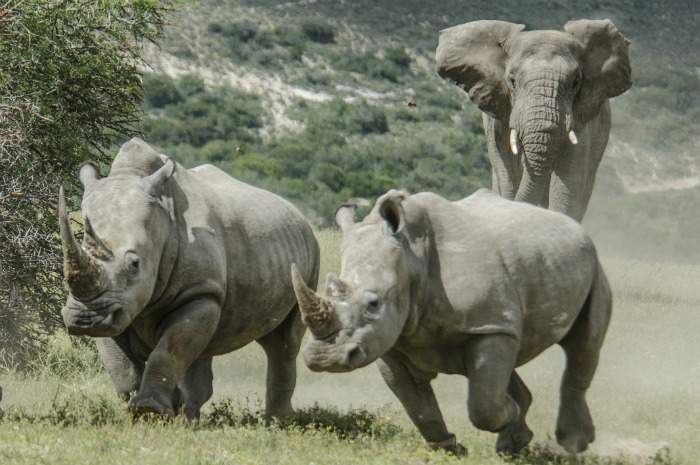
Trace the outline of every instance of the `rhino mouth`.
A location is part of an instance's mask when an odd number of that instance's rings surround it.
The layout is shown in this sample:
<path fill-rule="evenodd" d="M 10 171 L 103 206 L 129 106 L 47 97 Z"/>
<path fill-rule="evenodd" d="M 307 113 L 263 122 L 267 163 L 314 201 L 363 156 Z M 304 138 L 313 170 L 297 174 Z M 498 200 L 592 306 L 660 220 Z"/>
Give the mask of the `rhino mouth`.
<path fill-rule="evenodd" d="M 368 358 L 367 354 L 360 344 L 350 341 L 338 344 L 334 341 L 337 339 L 337 333 L 321 340 L 316 340 L 311 336 L 302 351 L 302 357 L 305 363 L 312 371 L 317 372 L 323 371 L 336 373 L 349 372 L 367 365 L 373 361 Z"/>
<path fill-rule="evenodd" d="M 72 335 L 86 335 L 96 337 L 111 337 L 120 334 L 130 323 L 128 315 L 121 303 L 111 298 L 107 298 L 103 294 L 88 301 L 80 301 L 69 295 L 66 305 L 62 310 L 62 316 L 68 333 Z"/>

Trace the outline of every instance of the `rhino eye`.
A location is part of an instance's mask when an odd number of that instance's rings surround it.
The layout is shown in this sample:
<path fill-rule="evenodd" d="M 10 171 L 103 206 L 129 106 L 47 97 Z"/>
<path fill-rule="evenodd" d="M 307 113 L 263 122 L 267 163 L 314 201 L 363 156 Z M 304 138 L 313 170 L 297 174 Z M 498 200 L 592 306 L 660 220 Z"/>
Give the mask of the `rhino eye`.
<path fill-rule="evenodd" d="M 127 268 L 130 274 L 134 275 L 138 274 L 140 267 L 140 259 L 134 252 L 130 252 L 126 254 L 125 260 Z"/>
<path fill-rule="evenodd" d="M 379 306 L 379 297 L 376 293 L 367 291 L 369 292 L 365 292 L 364 299 L 366 305 L 370 311 L 372 311 L 376 310 Z"/>

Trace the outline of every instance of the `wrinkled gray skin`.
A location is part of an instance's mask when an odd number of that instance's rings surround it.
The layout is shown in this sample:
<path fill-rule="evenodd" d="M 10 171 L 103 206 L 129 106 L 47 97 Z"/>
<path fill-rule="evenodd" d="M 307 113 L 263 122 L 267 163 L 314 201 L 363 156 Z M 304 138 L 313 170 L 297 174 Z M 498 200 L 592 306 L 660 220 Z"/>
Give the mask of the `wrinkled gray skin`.
<path fill-rule="evenodd" d="M 267 415 L 283 416 L 289 412 L 296 379 L 295 361 L 304 330 L 289 274 L 291 263 L 296 263 L 305 279 L 315 284 L 319 270 L 319 248 L 309 224 L 295 207 L 276 195 L 239 182 L 210 164 L 187 170 L 136 138 L 123 145 L 114 161 L 109 176 L 100 180 L 98 168 L 90 163 L 81 167 L 79 177 L 85 188 L 82 206 L 85 234 L 81 247 L 72 236 L 61 189 L 60 214 L 65 274 L 70 293 L 62 313 L 69 334 L 96 336 L 98 349 L 118 395 L 128 400 L 132 391 L 137 391 L 127 406 L 136 414 L 155 412 L 172 416 L 181 414 L 190 419 L 198 417 L 200 408 L 212 395 L 212 356 L 230 352 L 256 340 L 264 349 L 268 359 L 266 405 Z"/>
<path fill-rule="evenodd" d="M 468 92 L 469 98 L 484 112 L 483 119 L 492 170 L 492 189 L 504 197 L 547 207 L 565 213 L 580 222 L 584 216 L 593 188 L 598 167 L 607 145 L 611 121 L 609 99 L 621 94 L 631 87 L 631 71 L 628 54 L 629 41 L 621 35 L 610 21 L 579 20 L 566 23 L 563 31 L 524 31 L 525 26 L 501 21 L 481 20 L 441 30 L 436 56 L 438 74 Z"/>
<path fill-rule="evenodd" d="M 473 424 L 480 429 L 498 433 L 497 452 L 517 452 L 531 441 L 532 433 L 524 421 L 532 396 L 515 370 L 555 343 L 563 347 L 569 360 L 562 379 L 556 438 L 569 453 L 583 452 L 594 438 L 594 428 L 584 396 L 593 377 L 611 313 L 612 295 L 591 241 L 577 222 L 564 215 L 524 203 L 508 201 L 484 189 L 460 201 L 450 202 L 430 192 L 411 196 L 392 190 L 380 198 L 371 213 L 360 223 L 354 221 L 354 206 L 340 206 L 335 220 L 342 229 L 341 275 L 328 274 L 324 298 L 307 287 L 293 266 L 292 273 L 302 316 L 312 333 L 301 353 L 306 364 L 314 371 L 347 372 L 377 361 L 380 372 L 422 434 L 429 449 L 444 448 L 457 453 L 463 450 L 447 429 L 429 382 L 439 373 L 460 374 L 469 378 L 468 413 Z"/>

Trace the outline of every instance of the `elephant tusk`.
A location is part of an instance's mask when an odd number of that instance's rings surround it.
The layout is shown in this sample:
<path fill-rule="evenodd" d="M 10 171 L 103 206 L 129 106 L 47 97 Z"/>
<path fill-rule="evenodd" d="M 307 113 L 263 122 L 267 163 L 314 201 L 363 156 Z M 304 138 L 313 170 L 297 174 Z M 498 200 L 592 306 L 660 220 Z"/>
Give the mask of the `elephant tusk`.
<path fill-rule="evenodd" d="M 570 130 L 568 135 L 569 137 L 569 139 L 573 145 L 578 145 L 578 139 L 574 130 L 572 130 L 574 129 Z"/>
<path fill-rule="evenodd" d="M 516 129 L 511 129 L 510 136 L 510 147 L 513 154 L 516 155 L 518 154 L 518 134 Z"/>

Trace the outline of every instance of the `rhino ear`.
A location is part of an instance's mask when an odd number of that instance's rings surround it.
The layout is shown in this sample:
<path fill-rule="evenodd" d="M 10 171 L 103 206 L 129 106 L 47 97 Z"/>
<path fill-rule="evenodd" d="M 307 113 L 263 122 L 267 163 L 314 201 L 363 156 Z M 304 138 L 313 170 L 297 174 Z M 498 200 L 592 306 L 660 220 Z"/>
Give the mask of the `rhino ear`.
<path fill-rule="evenodd" d="M 154 190 L 158 189 L 166 182 L 171 178 L 174 173 L 176 167 L 176 163 L 172 157 L 168 157 L 165 161 L 164 165 L 152 174 L 144 178 L 147 182 L 153 186 Z"/>
<path fill-rule="evenodd" d="M 89 161 L 80 165 L 78 169 L 78 177 L 80 181 L 83 185 L 85 190 L 86 190 L 95 182 L 100 179 L 100 171 L 98 166 L 94 161 Z"/>
<path fill-rule="evenodd" d="M 344 232 L 348 227 L 353 225 L 356 222 L 355 213 L 357 205 L 348 203 L 346 204 L 341 204 L 336 210 L 334 214 L 334 221 L 337 226 Z"/>
<path fill-rule="evenodd" d="M 398 191 L 392 190 L 379 199 L 378 204 L 380 216 L 385 220 L 388 229 L 392 235 L 400 234 L 405 225 L 405 216 L 402 202 L 406 197 L 405 193 Z"/>

